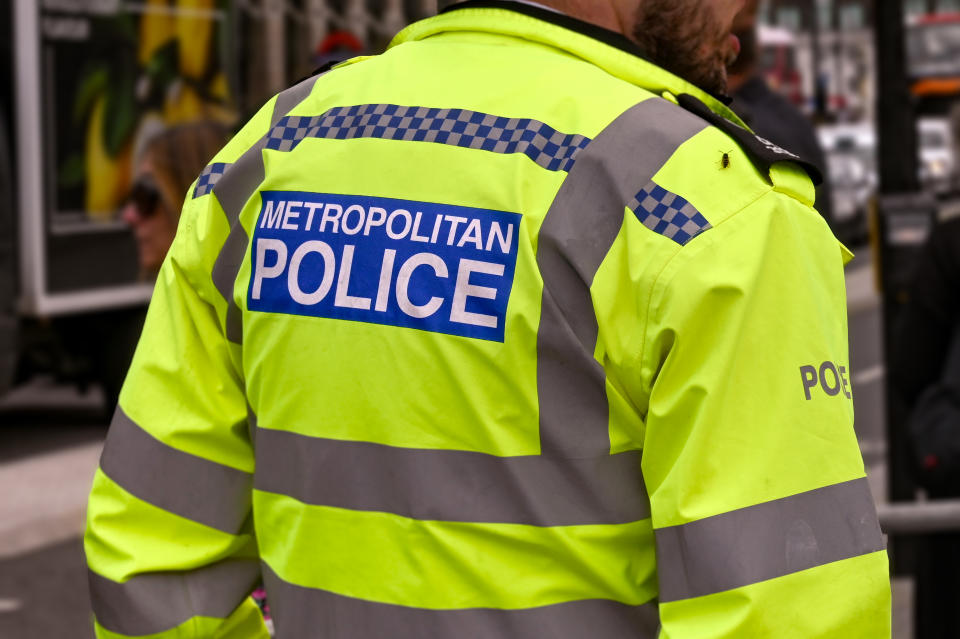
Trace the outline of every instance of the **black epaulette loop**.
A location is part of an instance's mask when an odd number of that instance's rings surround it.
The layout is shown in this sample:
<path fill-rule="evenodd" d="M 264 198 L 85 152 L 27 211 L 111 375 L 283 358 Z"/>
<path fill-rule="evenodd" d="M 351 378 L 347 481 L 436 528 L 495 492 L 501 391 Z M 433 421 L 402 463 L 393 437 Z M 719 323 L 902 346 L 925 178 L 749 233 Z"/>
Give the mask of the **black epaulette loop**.
<path fill-rule="evenodd" d="M 787 161 L 795 163 L 805 170 L 816 187 L 823 183 L 823 174 L 821 170 L 816 164 L 797 155 L 757 135 L 714 112 L 704 103 L 693 95 L 687 94 L 680 94 L 677 98 L 678 103 L 682 108 L 695 114 L 726 133 L 735 140 L 743 150 L 766 175 L 770 172 L 772 165 L 778 162 Z"/>
<path fill-rule="evenodd" d="M 333 67 L 348 59 L 348 58 L 337 60 L 331 60 L 318 67 L 308 74 L 295 82 L 292 86 L 303 82 L 312 77 L 322 75 L 333 69 Z"/>

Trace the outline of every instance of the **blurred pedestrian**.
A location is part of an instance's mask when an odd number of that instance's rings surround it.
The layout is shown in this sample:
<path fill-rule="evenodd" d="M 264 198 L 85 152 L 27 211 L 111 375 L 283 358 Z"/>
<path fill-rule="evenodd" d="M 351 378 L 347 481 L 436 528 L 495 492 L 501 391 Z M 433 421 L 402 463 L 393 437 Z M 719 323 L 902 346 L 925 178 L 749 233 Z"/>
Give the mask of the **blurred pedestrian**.
<path fill-rule="evenodd" d="M 136 155 L 136 172 L 121 211 L 121 217 L 131 228 L 136 243 L 142 280 L 153 279 L 159 270 L 175 236 L 180 213 L 187 190 L 197 175 L 229 137 L 229 130 L 218 122 L 202 121 L 160 130 L 146 141 Z M 105 315 L 102 321 L 84 329 L 91 331 L 90 343 L 103 345 L 92 356 L 98 375 L 104 386 L 105 404 L 111 412 L 116 406 L 121 385 L 128 369 L 146 317 L 146 308 L 131 307 L 114 310 Z"/>
<path fill-rule="evenodd" d="M 955 218 L 937 225 L 932 232 L 912 277 L 908 298 L 897 318 L 888 368 L 892 391 L 904 405 L 910 417 L 906 426 L 915 478 L 931 499 L 960 498 L 960 342 L 960 219 Z M 918 549 L 915 589 L 915 636 L 921 639 L 956 639 L 960 633 L 960 536 L 956 532 L 925 535 Z"/>
<path fill-rule="evenodd" d="M 141 269 L 145 277 L 151 277 L 158 272 L 176 233 L 180 213 L 187 190 L 208 162 L 229 138 L 229 129 L 222 124 L 210 121 L 201 121 L 168 128 L 153 136 L 144 146 L 138 157 L 135 176 L 120 216 L 132 229 L 137 245 Z"/>
<path fill-rule="evenodd" d="M 799 109 L 783 96 L 770 88 L 763 76 L 760 66 L 760 48 L 757 19 L 760 0 L 748 0 L 734 22 L 734 33 L 741 42 L 740 55 L 730 67 L 728 89 L 733 100 L 730 106 L 756 134 L 816 164 L 821 170 L 823 180 L 817 188 L 815 207 L 836 232 L 836 222 L 833 216 L 832 195 L 826 159 L 812 123 Z"/>

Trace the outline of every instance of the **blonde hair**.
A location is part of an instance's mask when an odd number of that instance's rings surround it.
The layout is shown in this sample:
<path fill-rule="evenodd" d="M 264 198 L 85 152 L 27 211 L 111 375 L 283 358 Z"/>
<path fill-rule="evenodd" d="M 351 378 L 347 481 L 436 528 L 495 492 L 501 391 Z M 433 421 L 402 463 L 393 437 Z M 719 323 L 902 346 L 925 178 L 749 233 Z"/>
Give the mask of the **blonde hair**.
<path fill-rule="evenodd" d="M 187 190 L 211 159 L 228 141 L 230 134 L 229 128 L 219 123 L 210 121 L 202 121 L 175 126 L 166 130 L 154 137 L 146 144 L 143 155 L 151 164 L 163 204 L 175 221 L 178 219 Z"/>

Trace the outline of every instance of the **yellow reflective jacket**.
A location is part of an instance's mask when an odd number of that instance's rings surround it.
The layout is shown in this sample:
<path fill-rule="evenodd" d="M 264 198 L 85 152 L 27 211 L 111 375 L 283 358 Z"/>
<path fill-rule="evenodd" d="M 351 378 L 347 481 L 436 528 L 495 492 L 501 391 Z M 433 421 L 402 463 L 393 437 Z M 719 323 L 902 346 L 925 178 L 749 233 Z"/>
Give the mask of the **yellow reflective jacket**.
<path fill-rule="evenodd" d="M 248 593 L 264 579 L 279 638 L 742 638 L 889 637 L 890 607 L 887 558 L 853 428 L 841 248 L 814 209 L 811 179 L 783 151 L 752 139 L 721 102 L 645 61 L 624 38 L 535 7 L 486 2 L 416 23 L 399 34 L 385 55 L 352 61 L 273 98 L 210 164 L 189 192 L 177 236 L 164 266 L 93 487 L 85 543 L 99 637 L 261 637 L 266 632 Z"/>

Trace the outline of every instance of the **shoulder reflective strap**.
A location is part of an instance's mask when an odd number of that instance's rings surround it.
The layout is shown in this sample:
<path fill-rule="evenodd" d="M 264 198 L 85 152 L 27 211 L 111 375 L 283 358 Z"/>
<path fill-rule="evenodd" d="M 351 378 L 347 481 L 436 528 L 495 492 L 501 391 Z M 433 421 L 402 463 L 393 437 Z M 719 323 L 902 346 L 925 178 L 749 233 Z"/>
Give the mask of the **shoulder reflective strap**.
<path fill-rule="evenodd" d="M 538 387 L 542 453 L 577 457 L 609 454 L 608 409 L 604 368 L 593 358 L 599 332 L 590 289 L 600 265 L 612 246 L 625 219 L 626 207 L 650 181 L 680 146 L 705 128 L 708 124 L 666 100 L 653 97 L 632 107 L 605 128 L 579 156 L 548 212 L 539 235 L 537 259 L 543 279 L 543 295 L 537 345 Z"/>
<path fill-rule="evenodd" d="M 230 341 L 238 344 L 242 343 L 242 323 L 241 312 L 234 300 L 233 289 L 249 240 L 239 217 L 246 203 L 265 179 L 265 171 L 262 152 L 266 145 L 270 132 L 280 119 L 309 96 L 317 80 L 322 76 L 311 77 L 279 94 L 276 98 L 269 129 L 254 146 L 249 149 L 233 164 L 226 167 L 223 174 L 212 189 L 223 209 L 231 226 L 231 231 L 216 260 L 212 275 L 215 287 L 227 302 L 226 335 Z"/>

